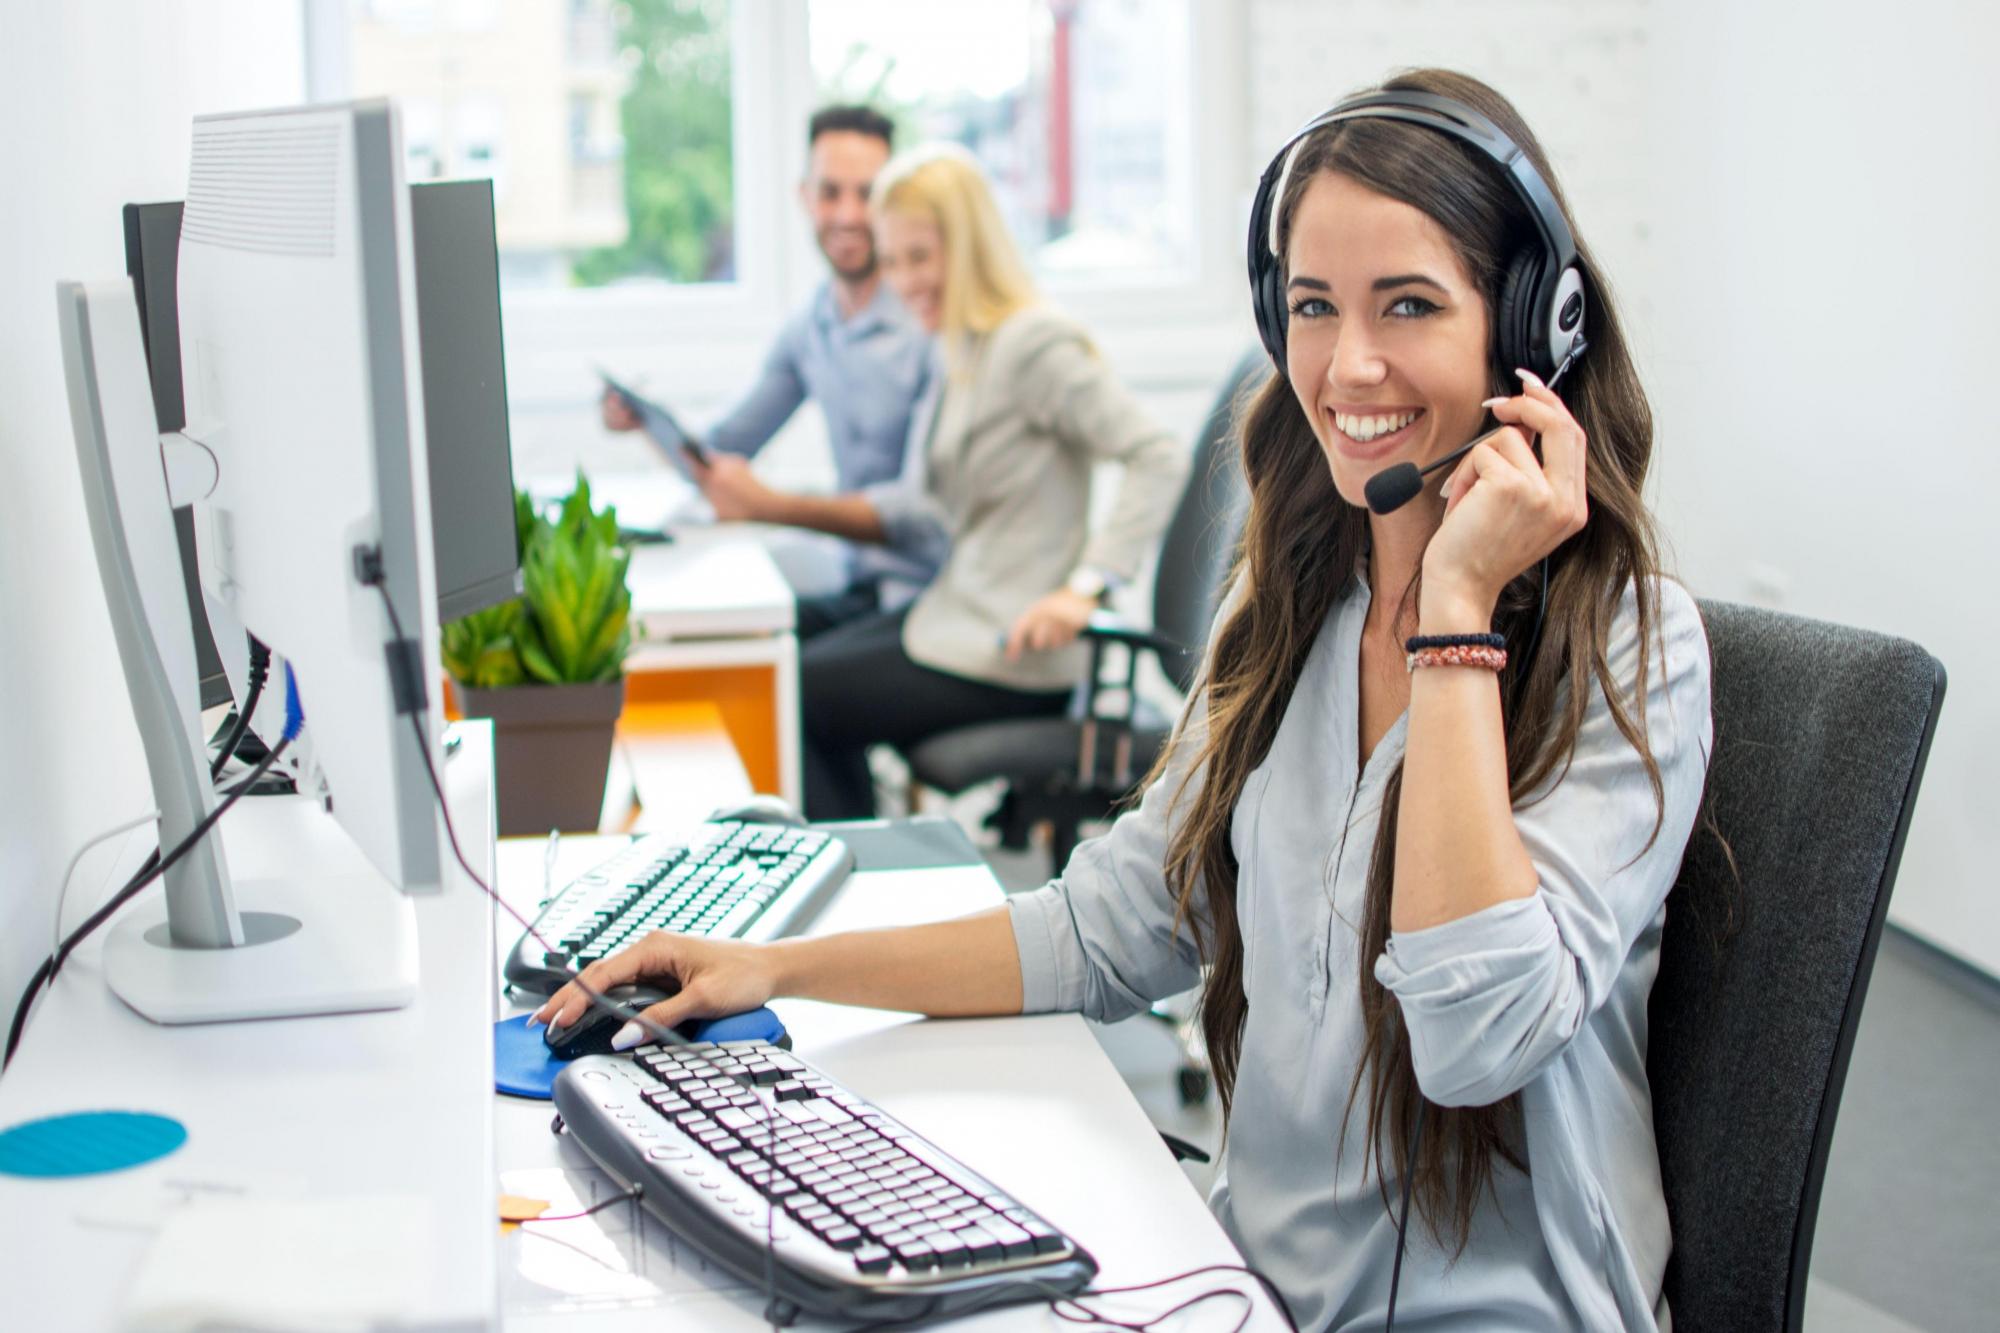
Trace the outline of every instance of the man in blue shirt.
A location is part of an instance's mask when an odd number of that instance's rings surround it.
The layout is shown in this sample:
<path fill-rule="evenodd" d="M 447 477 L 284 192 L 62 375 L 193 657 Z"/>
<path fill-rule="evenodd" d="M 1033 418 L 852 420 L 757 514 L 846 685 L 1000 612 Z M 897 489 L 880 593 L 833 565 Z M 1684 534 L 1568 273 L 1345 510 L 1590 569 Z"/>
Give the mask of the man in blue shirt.
<path fill-rule="evenodd" d="M 840 492 L 848 493 L 896 479 L 903 471 L 911 414 L 928 381 L 931 363 L 930 339 L 879 280 L 868 208 L 869 190 L 891 154 L 893 126 L 882 114 L 863 106 L 831 106 L 817 112 L 810 121 L 808 173 L 798 194 L 831 271 L 829 278 L 782 328 L 751 391 L 703 439 L 711 449 L 754 457 L 809 396 L 819 404 L 826 422 Z M 801 639 L 878 609 L 887 579 L 892 599 L 926 583 L 936 571 L 882 548 L 849 548 L 846 589 L 830 596 L 800 599 L 797 630 Z M 602 403 L 603 424 L 611 430 L 635 430 L 639 419 L 617 395 L 607 392 Z"/>

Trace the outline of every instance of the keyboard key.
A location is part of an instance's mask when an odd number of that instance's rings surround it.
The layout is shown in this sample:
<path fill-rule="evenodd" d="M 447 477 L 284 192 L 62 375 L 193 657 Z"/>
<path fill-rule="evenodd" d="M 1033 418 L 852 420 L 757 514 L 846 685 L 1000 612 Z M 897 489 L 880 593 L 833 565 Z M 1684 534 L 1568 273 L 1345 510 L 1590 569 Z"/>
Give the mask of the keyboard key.
<path fill-rule="evenodd" d="M 914 1272 L 926 1271 L 938 1265 L 938 1255 L 931 1245 L 920 1237 L 893 1248 L 892 1252 L 905 1267 Z"/>
<path fill-rule="evenodd" d="M 925 1238 L 935 1253 L 939 1267 L 948 1269 L 970 1266 L 973 1261 L 972 1254 L 963 1241 L 951 1233 L 941 1232 Z"/>
<path fill-rule="evenodd" d="M 854 1260 L 857 1268 L 861 1273 L 876 1274 L 887 1272 L 893 1262 L 890 1250 L 878 1245 L 863 1245 L 854 1250 Z"/>
<path fill-rule="evenodd" d="M 838 1225 L 821 1233 L 822 1239 L 836 1249 L 853 1250 L 865 1243 L 861 1230 L 851 1225 Z"/>
<path fill-rule="evenodd" d="M 1004 1257 L 1010 1260 L 1026 1257 L 1035 1253 L 1034 1241 L 1027 1231 L 1001 1217 L 981 1224 L 1003 1247 Z"/>
<path fill-rule="evenodd" d="M 993 1235 L 976 1224 L 953 1230 L 951 1234 L 967 1247 L 974 1262 L 986 1262 L 1004 1257 L 1004 1247 Z"/>
<path fill-rule="evenodd" d="M 1034 1219 L 1017 1224 L 1028 1234 L 1038 1254 L 1052 1253 L 1066 1248 L 1066 1243 L 1059 1233 L 1045 1223 Z"/>

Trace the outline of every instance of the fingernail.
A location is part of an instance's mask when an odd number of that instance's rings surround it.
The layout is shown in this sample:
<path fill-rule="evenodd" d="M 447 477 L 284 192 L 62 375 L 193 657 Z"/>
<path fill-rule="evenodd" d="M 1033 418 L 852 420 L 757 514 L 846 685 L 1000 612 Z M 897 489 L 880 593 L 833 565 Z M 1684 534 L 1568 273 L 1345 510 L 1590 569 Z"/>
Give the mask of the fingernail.
<path fill-rule="evenodd" d="M 1480 405 L 1484 408 L 1491 408 L 1509 401 L 1509 396 L 1505 395 L 1498 395 L 1483 401 Z"/>
<path fill-rule="evenodd" d="M 1450 481 L 1446 481 L 1440 488 L 1440 495 L 1444 500 L 1449 501 L 1452 492 Z"/>
<path fill-rule="evenodd" d="M 1542 380 L 1532 372 L 1524 368 L 1517 368 L 1515 374 L 1525 382 L 1539 388 L 1545 386 Z"/>
<path fill-rule="evenodd" d="M 637 1022 L 627 1022 L 614 1037 L 611 1044 L 612 1050 L 623 1051 L 634 1048 L 644 1040 L 645 1033 Z"/>

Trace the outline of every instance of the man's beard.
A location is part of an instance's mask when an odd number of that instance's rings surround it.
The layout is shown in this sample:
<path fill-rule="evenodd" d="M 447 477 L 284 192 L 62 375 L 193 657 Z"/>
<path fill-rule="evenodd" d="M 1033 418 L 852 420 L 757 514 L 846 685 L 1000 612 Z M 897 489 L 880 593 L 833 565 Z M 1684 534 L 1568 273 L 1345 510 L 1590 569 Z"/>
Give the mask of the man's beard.
<path fill-rule="evenodd" d="M 822 233 L 817 237 L 822 255 L 837 276 L 844 281 L 854 282 L 863 280 L 873 275 L 877 267 L 877 257 L 872 243 L 867 246 L 865 259 L 860 265 L 853 267 L 843 267 L 834 261 L 828 251 L 826 234 Z"/>

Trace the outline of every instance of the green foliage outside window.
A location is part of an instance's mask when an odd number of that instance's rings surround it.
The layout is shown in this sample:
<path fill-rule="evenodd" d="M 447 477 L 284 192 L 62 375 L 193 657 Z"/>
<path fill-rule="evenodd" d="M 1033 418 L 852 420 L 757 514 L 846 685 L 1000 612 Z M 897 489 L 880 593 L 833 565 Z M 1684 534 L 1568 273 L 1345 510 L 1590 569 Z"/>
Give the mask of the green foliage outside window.
<path fill-rule="evenodd" d="M 572 263 L 573 281 L 590 287 L 633 276 L 680 282 L 725 281 L 734 276 L 729 0 L 624 0 L 617 8 L 619 46 L 635 67 L 632 85 L 620 107 L 625 147 L 624 190 L 630 232 L 622 244 L 580 253 Z"/>

